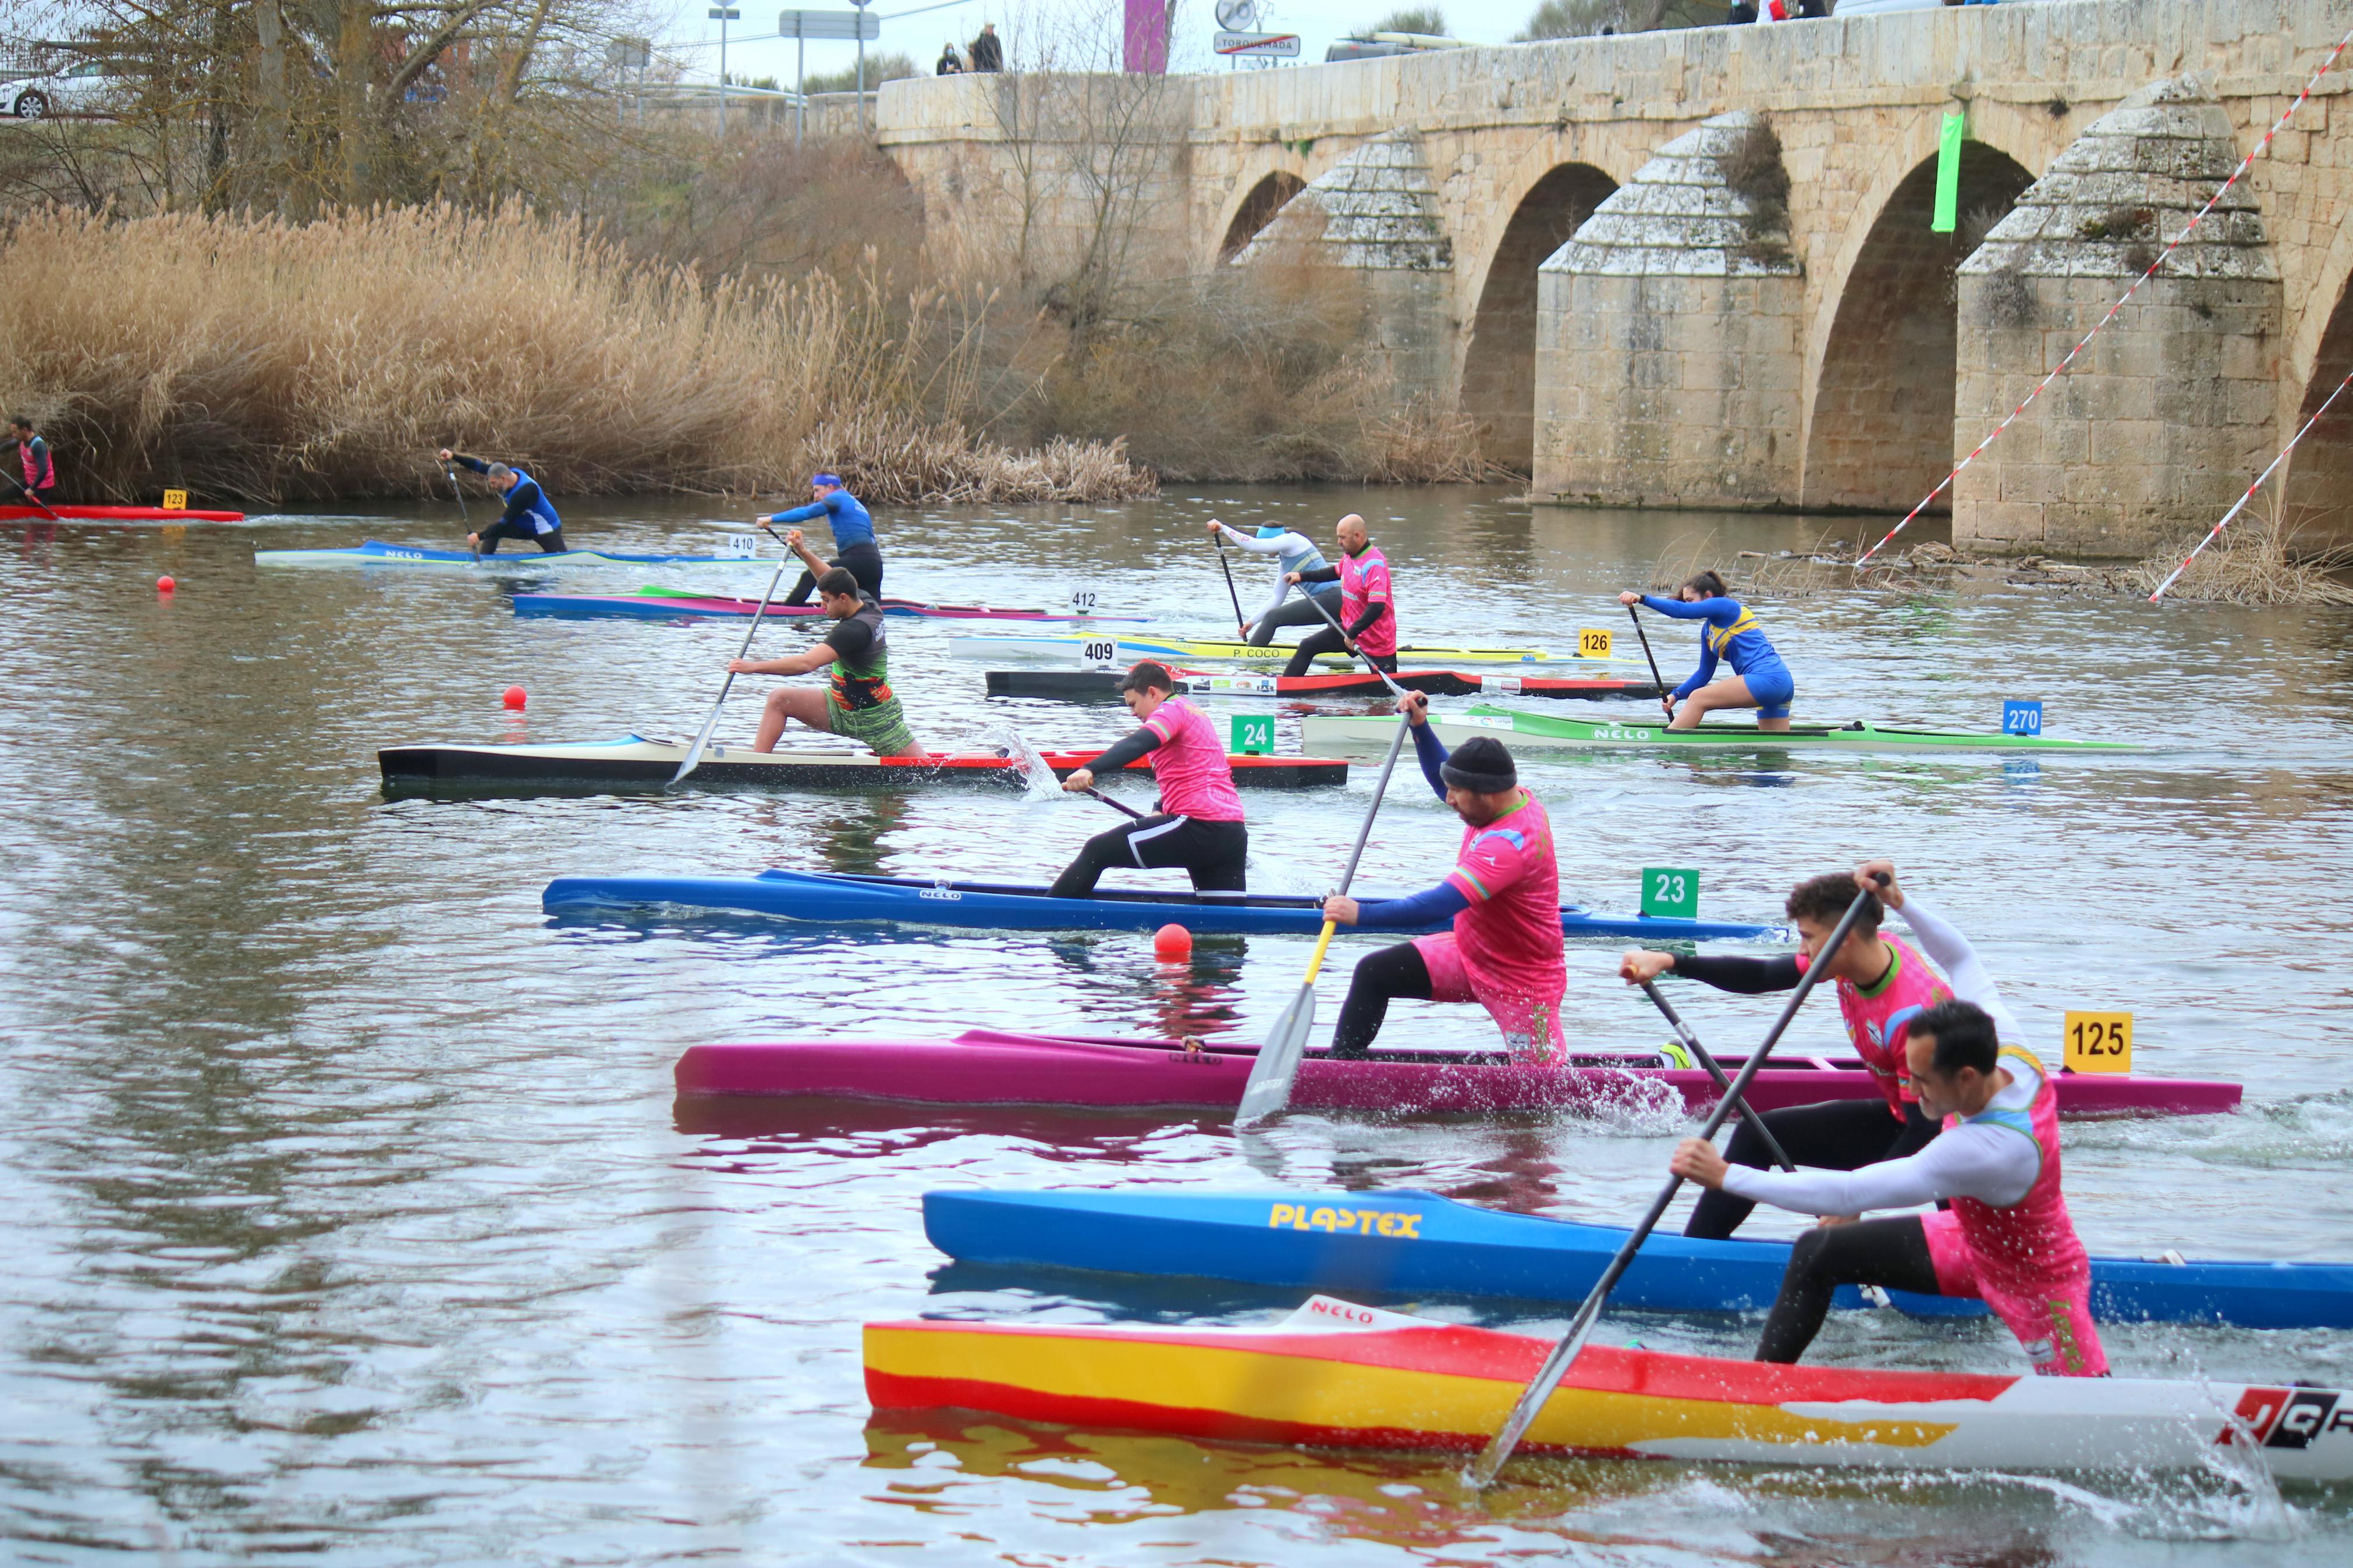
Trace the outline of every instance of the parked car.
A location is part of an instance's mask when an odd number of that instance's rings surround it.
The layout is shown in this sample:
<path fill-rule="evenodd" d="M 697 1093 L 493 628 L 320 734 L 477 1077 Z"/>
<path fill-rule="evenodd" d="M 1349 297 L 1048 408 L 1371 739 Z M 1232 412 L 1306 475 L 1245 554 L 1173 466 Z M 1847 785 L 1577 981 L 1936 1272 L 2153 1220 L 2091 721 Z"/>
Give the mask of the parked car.
<path fill-rule="evenodd" d="M 79 59 L 56 71 L 0 83 L 0 103 L 5 103 L 8 114 L 22 119 L 43 119 L 58 113 L 91 113 L 100 111 L 117 79 L 100 60 Z"/>

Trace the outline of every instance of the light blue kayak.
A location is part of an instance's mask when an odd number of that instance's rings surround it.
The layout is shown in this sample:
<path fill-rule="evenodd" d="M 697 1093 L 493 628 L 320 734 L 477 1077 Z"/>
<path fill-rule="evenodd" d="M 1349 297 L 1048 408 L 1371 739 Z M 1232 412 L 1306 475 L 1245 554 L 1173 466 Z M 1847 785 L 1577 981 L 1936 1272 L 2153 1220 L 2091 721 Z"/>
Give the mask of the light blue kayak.
<path fill-rule="evenodd" d="M 1420 1191 L 1295 1191 L 1201 1194 L 1133 1192 L 934 1191 L 923 1195 L 925 1232 L 934 1247 L 963 1263 L 1208 1279 L 1328 1293 L 1438 1294 L 1579 1303 L 1626 1237 L 1625 1229 L 1489 1211 Z M 2353 1328 L 2353 1263 L 2185 1261 L 2094 1258 L 2091 1307 L 2100 1321 L 2218 1323 L 2254 1329 Z M 1612 1294 L 1613 1304 L 1662 1311 L 1763 1310 L 1776 1299 L 1790 1247 L 1779 1241 L 1704 1241 L 1654 1233 Z M 1888 1304 L 1920 1317 L 1983 1316 L 1987 1309 L 1973 1300 L 1887 1292 Z M 1852 1286 L 1837 1292 L 1836 1305 L 1861 1308 L 1865 1299 Z"/>
<path fill-rule="evenodd" d="M 476 558 L 470 552 L 391 544 L 371 539 L 357 547 L 256 551 L 256 565 L 278 567 L 411 567 L 477 569 L 493 571 L 530 571 L 591 566 L 665 567 L 774 565 L 775 559 L 748 554 L 688 554 L 638 553 L 579 548 L 557 552 L 508 549 Z"/>

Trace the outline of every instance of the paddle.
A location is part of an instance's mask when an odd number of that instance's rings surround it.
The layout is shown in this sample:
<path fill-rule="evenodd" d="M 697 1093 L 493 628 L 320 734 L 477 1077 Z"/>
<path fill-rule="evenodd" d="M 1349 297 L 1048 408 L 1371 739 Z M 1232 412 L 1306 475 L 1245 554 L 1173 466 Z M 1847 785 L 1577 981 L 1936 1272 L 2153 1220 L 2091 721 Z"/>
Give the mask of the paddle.
<path fill-rule="evenodd" d="M 1247 637 L 1247 623 L 1240 608 L 1238 595 L 1223 545 L 1221 533 L 1213 533 L 1212 537 L 1229 588 L 1229 595 L 1237 618 L 1238 637 Z"/>
<path fill-rule="evenodd" d="M 1630 1233 L 1580 1307 L 1566 1335 L 1554 1348 L 1498 1431 L 1472 1464 L 1466 1478 L 1475 1489 L 1492 1485 L 1535 1419 L 1584 1347 L 1606 1299 L 1678 1193 L 1683 1178 L 1673 1176 L 1658 1195 L 1641 1224 Z M 1741 1104 L 1745 1093 L 1803 1002 L 1828 966 L 1827 962 L 1810 964 L 1762 1044 L 1745 1064 L 1697 1135 L 1711 1140 Z M 1873 895 L 1861 889 L 1821 950 L 1825 955 L 1838 952 Z"/>
<path fill-rule="evenodd" d="M 1653 980 L 1638 983 L 1677 1034 L 1679 1040 L 1709 1074 L 1720 1090 L 1728 1090 L 1731 1087 L 1726 1075 L 1694 1033 L 1658 990 Z M 1769 1157 L 1785 1171 L 1795 1171 L 1795 1166 L 1760 1117 L 1743 1099 L 1738 1107 L 1745 1122 L 1761 1141 Z"/>
<path fill-rule="evenodd" d="M 461 521 L 471 536 L 470 513 L 465 503 L 461 488 L 456 477 L 454 468 L 445 467 L 445 473 L 448 479 L 461 512 Z M 479 544 L 470 544 L 474 563 L 480 563 L 480 556 Z"/>
<path fill-rule="evenodd" d="M 35 493 L 29 486 L 19 483 L 17 488 L 23 499 L 40 510 L 47 520 L 60 522 L 64 520 Z"/>
<path fill-rule="evenodd" d="M 1079 792 L 1092 797 L 1134 820 L 1143 820 L 1145 814 L 1103 794 L 1095 788 L 1089 786 Z"/>
<path fill-rule="evenodd" d="M 1314 594 L 1305 594 L 1305 597 L 1330 627 L 1342 637 L 1344 644 L 1351 653 L 1364 658 L 1368 668 L 1382 679 L 1393 695 L 1401 698 L 1407 694 L 1404 689 L 1371 656 L 1364 654 L 1330 612 Z"/>
<path fill-rule="evenodd" d="M 1237 1127 L 1244 1127 L 1284 1109 L 1314 1022 L 1315 983 L 1337 924 L 1328 918 L 1324 921 L 1301 989 L 1257 1055 L 1237 1113 Z M 1336 893 L 1343 895 L 1348 891 L 1410 724 L 1402 713 Z M 1403 690 L 1371 658 L 1357 652 L 1397 696 L 1403 698 Z M 1340 632 L 1337 622 L 1309 595 L 1326 622 Z"/>
<path fill-rule="evenodd" d="M 1647 639 L 1647 635 L 1633 605 L 1627 605 L 1626 609 L 1634 625 L 1652 672 L 1660 699 L 1671 722 L 1673 716 L 1672 702 L 1667 694 L 1668 689 Z"/>
<path fill-rule="evenodd" d="M 680 768 L 664 787 L 673 787 L 689 776 L 698 766 L 703 750 L 712 734 L 734 678 L 734 672 L 730 670 L 716 700 Z M 796 558 L 788 552 L 780 562 L 753 616 L 736 658 L 741 659 L 746 656 L 759 625 L 786 569 L 796 564 Z M 761 526 L 774 537 L 782 538 L 762 519 Z"/>

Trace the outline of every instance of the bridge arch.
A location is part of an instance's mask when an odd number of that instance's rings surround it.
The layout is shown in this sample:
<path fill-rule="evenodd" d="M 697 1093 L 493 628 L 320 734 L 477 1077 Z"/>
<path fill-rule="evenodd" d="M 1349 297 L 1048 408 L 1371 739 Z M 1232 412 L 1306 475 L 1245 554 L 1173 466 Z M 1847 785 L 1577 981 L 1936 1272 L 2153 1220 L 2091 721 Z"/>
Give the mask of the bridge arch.
<path fill-rule="evenodd" d="M 1822 296 L 1809 363 L 1805 458 L 1800 497 L 1804 506 L 1902 511 L 1909 509 L 1950 470 L 1956 443 L 1957 313 L 1954 270 L 2036 177 L 2011 154 L 1974 137 L 1961 146 L 1957 234 L 1931 232 L 1936 179 L 1936 120 L 1926 123 L 1898 153 L 1909 159 L 1882 187 L 1878 202 L 1861 205 L 1842 252 L 1841 273 Z"/>
<path fill-rule="evenodd" d="M 1619 186 L 1619 182 L 1591 163 L 1563 160 L 1546 169 L 1525 188 L 1491 253 L 1479 285 L 1461 374 L 1460 408 L 1482 427 L 1483 449 L 1489 459 L 1525 474 L 1532 470 L 1535 434 L 1535 363 L 1540 267 Z"/>
<path fill-rule="evenodd" d="M 2307 551 L 2353 542 L 2353 391 L 2348 391 L 2313 427 L 2290 458 L 2282 490 L 2281 520 L 2299 535 L 2298 548 Z M 2336 303 L 2322 327 L 2295 414 L 2282 442 L 2304 426 L 2353 369 L 2353 271 L 2333 256 L 2321 279 L 2336 284 Z M 2347 237 L 2340 234 L 2338 250 L 2346 248 Z"/>
<path fill-rule="evenodd" d="M 1254 181 L 1240 184 L 1240 195 L 1224 216 L 1216 258 L 1219 262 L 1230 261 L 1308 184 L 1305 178 L 1290 167 L 1275 167 Z"/>

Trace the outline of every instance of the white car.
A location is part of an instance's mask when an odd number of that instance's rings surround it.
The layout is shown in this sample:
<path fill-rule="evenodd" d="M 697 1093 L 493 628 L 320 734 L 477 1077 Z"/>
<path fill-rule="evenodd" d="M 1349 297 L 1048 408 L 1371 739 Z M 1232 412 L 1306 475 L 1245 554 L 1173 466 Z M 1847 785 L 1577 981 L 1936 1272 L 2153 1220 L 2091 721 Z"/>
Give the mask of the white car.
<path fill-rule="evenodd" d="M 0 84 L 0 104 L 5 104 L 7 113 L 21 119 L 42 119 L 57 113 L 90 113 L 100 110 L 116 79 L 100 60 L 82 58 L 53 73 L 20 79 Z"/>

